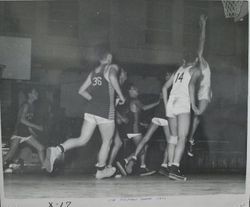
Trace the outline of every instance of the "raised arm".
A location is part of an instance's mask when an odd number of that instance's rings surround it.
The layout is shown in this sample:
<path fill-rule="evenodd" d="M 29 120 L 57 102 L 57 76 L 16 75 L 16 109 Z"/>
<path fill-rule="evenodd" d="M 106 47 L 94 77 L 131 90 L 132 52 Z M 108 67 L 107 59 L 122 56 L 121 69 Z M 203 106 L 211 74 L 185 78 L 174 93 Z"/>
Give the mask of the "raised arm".
<path fill-rule="evenodd" d="M 203 56 L 204 47 L 205 43 L 205 37 L 206 29 L 206 25 L 207 17 L 205 15 L 201 15 L 200 18 L 199 22 L 200 26 L 200 31 L 201 29 L 199 40 L 198 47 L 198 51 L 197 51 L 199 59 Z"/>
<path fill-rule="evenodd" d="M 120 100 L 121 105 L 122 104 L 125 103 L 125 99 L 120 87 L 119 81 L 117 75 L 118 77 L 118 70 L 117 66 L 113 65 L 112 65 L 109 72 L 109 79 L 112 86 L 115 90 Z"/>
<path fill-rule="evenodd" d="M 201 71 L 199 70 L 195 70 L 192 75 L 191 78 L 190 82 L 189 83 L 189 90 L 190 98 L 191 106 L 195 114 L 198 115 L 200 114 L 200 112 L 197 106 L 196 107 L 195 94 L 195 86 L 198 80 L 201 75 Z"/>
<path fill-rule="evenodd" d="M 87 78 L 80 88 L 78 92 L 79 94 L 85 98 L 85 99 L 90 100 L 92 99 L 92 96 L 85 90 L 90 86 L 91 82 L 91 74 L 89 74 Z"/>

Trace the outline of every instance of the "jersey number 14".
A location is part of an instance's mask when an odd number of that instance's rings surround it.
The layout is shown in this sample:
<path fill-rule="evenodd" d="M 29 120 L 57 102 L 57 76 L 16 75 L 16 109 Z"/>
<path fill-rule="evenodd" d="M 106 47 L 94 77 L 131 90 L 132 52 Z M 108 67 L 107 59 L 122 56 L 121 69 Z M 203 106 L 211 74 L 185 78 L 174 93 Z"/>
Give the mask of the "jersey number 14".
<path fill-rule="evenodd" d="M 182 82 L 184 74 L 184 72 L 180 73 L 178 73 L 176 78 L 175 82 L 179 81 Z"/>

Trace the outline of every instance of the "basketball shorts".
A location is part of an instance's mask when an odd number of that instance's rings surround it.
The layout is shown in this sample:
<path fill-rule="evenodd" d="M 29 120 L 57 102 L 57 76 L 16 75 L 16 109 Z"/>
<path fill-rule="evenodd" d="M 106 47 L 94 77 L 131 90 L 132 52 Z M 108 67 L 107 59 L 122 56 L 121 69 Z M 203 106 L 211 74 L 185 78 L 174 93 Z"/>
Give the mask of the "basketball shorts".
<path fill-rule="evenodd" d="M 26 137 L 19 136 L 17 135 L 13 135 L 11 138 L 11 140 L 15 140 L 16 139 L 21 140 L 18 142 L 22 143 L 29 140 L 32 136 L 31 135 Z"/>
<path fill-rule="evenodd" d="M 168 121 L 166 119 L 154 117 L 152 120 L 152 124 L 153 123 L 159 126 L 167 126 L 168 125 Z"/>
<path fill-rule="evenodd" d="M 105 124 L 114 123 L 114 120 L 112 119 L 107 119 L 102 117 L 87 113 L 85 113 L 84 116 L 84 120 L 88 121 L 88 122 L 97 124 L 97 125 L 101 124 Z"/>
<path fill-rule="evenodd" d="M 209 101 L 210 102 L 212 98 L 212 92 L 210 88 L 210 86 L 201 86 L 198 92 L 198 100 L 202 100 L 204 99 Z"/>
<path fill-rule="evenodd" d="M 167 117 L 171 117 L 173 118 L 179 114 L 190 113 L 191 108 L 190 105 L 190 99 L 188 98 L 174 97 L 170 97 L 167 104 Z"/>
<path fill-rule="evenodd" d="M 140 133 L 127 133 L 128 140 L 129 139 L 131 139 L 135 137 L 143 135 Z"/>

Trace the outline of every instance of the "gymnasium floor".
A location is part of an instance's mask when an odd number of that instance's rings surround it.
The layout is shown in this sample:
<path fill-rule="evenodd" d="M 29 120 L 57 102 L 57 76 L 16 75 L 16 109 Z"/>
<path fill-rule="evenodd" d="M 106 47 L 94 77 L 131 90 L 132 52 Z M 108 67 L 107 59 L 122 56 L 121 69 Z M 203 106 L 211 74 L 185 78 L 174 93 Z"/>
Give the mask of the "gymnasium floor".
<path fill-rule="evenodd" d="M 4 177 L 4 189 L 6 198 L 24 199 L 31 198 L 95 198 L 118 197 L 133 197 L 156 196 L 187 195 L 207 195 L 230 194 L 245 194 L 245 176 L 237 174 L 229 174 L 225 175 L 219 174 L 214 174 L 188 175 L 188 182 L 174 181 L 170 180 L 166 177 L 156 175 L 144 177 L 134 176 L 132 177 L 116 178 L 101 180 L 97 180 L 91 175 L 65 174 L 52 177 L 44 174 L 6 174 Z"/>

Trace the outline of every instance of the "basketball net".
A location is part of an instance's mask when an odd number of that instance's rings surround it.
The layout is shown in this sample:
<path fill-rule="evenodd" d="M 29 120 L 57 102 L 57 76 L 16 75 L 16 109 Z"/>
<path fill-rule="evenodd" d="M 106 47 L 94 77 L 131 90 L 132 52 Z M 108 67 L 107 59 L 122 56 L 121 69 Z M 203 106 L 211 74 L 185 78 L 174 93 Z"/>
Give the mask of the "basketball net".
<path fill-rule="evenodd" d="M 240 13 L 242 5 L 244 0 L 222 0 L 222 2 L 224 9 L 225 17 L 228 18 L 233 18 L 237 17 Z"/>

